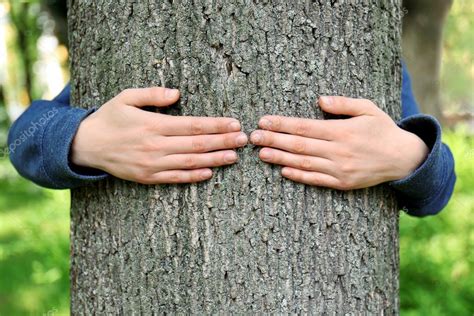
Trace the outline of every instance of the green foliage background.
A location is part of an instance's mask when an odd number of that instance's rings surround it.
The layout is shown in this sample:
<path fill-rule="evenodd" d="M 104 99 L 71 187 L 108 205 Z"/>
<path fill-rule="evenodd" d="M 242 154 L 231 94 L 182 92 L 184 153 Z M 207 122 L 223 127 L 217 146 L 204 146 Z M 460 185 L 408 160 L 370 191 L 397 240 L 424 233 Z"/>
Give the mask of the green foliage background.
<path fill-rule="evenodd" d="M 19 176 L 9 162 L 0 143 L 0 315 L 58 315 L 69 314 L 69 192 L 48 190 L 37 186 Z M 461 127 L 444 133 L 444 141 L 450 145 L 456 160 L 456 171 L 458 178 L 453 197 L 445 210 L 436 216 L 420 219 L 401 213 L 400 228 L 400 249 L 401 261 L 400 290 L 402 315 L 474 315 L 474 137 L 467 127 Z M 471 22 L 473 12 L 471 0 L 457 0 L 447 21 L 442 79 L 444 100 L 451 109 L 472 111 L 474 100 L 473 78 L 474 74 L 473 57 L 474 29 Z M 3 101 L 0 97 L 0 136 L 5 134 L 6 119 Z M 31 32 L 31 37 L 37 37 L 39 33 Z"/>
<path fill-rule="evenodd" d="M 465 129 L 459 128 L 455 131 L 449 131 L 444 134 L 444 140 L 450 147 L 453 152 L 456 162 L 457 181 L 454 193 L 448 205 L 439 215 L 420 219 L 401 214 L 400 223 L 400 247 L 401 265 L 400 278 L 401 312 L 406 315 L 474 315 L 474 196 L 473 192 L 474 184 L 474 136 L 468 135 Z"/>
<path fill-rule="evenodd" d="M 442 98 L 444 108 L 451 112 L 462 111 L 466 111 L 473 112 L 474 102 L 474 24 L 474 1 L 470 0 L 454 0 L 454 2 L 445 25 L 443 49 L 443 58 L 441 82 L 441 88 Z"/>

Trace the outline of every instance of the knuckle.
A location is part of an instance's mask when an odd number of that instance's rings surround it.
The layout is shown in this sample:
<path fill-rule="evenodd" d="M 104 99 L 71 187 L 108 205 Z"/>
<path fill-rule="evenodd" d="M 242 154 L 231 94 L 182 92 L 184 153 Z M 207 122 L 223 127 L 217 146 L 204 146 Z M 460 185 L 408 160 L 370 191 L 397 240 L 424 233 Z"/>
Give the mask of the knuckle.
<path fill-rule="evenodd" d="M 181 174 L 180 174 L 176 172 L 173 172 L 169 174 L 168 181 L 166 182 L 172 183 L 176 183 L 181 182 L 182 178 Z"/>
<path fill-rule="evenodd" d="M 152 138 L 155 144 L 153 145 L 157 148 L 163 149 L 165 147 L 163 146 L 158 145 L 164 141 L 165 141 L 165 137 L 162 132 L 166 130 L 161 123 L 161 114 L 157 113 L 155 113 L 159 116 L 157 121 L 154 116 L 146 119 L 143 123 L 142 131 L 140 135 L 141 137 L 146 138 Z"/>
<path fill-rule="evenodd" d="M 346 175 L 353 173 L 354 169 L 354 165 L 350 162 L 346 162 L 342 164 L 340 168 L 341 172 Z"/>
<path fill-rule="evenodd" d="M 362 99 L 363 102 L 368 106 L 375 108 L 377 108 L 377 107 L 374 102 L 368 99 Z"/>
<path fill-rule="evenodd" d="M 228 164 L 228 163 L 225 158 L 226 153 L 221 153 L 223 154 L 215 155 L 213 156 L 211 162 L 212 160 L 212 165 L 215 166 L 223 165 Z"/>
<path fill-rule="evenodd" d="M 153 87 L 149 89 L 149 93 L 152 95 L 150 96 L 161 99 L 164 98 L 164 89 L 160 87 Z"/>
<path fill-rule="evenodd" d="M 298 122 L 295 130 L 295 134 L 301 136 L 306 135 L 308 133 L 309 129 L 309 127 L 307 123 L 305 122 Z"/>
<path fill-rule="evenodd" d="M 270 154 L 261 159 L 266 161 L 271 162 L 278 164 L 284 164 L 285 160 L 283 156 L 280 152 L 276 151 L 270 151 Z M 263 153 L 260 153 L 260 157 L 262 154 Z"/>
<path fill-rule="evenodd" d="M 158 142 L 153 141 L 147 138 L 146 137 L 143 141 L 142 147 L 144 152 L 158 152 L 163 150 L 162 145 Z"/>
<path fill-rule="evenodd" d="M 272 118 L 271 122 L 272 124 L 271 123 L 271 128 L 274 129 L 279 130 L 281 128 L 282 122 L 282 118 L 278 116 L 276 116 Z"/>
<path fill-rule="evenodd" d="M 362 99 L 363 103 L 368 111 L 370 112 L 370 111 L 374 113 L 378 112 L 380 110 L 378 106 L 372 101 L 368 99 Z"/>
<path fill-rule="evenodd" d="M 311 174 L 309 177 L 309 184 L 316 186 L 319 186 L 321 182 L 319 177 L 315 174 Z"/>
<path fill-rule="evenodd" d="M 203 178 L 199 172 L 194 172 L 189 175 L 189 181 L 192 182 L 198 182 L 203 180 Z"/>
<path fill-rule="evenodd" d="M 137 93 L 138 90 L 135 88 L 126 88 L 118 95 L 124 99 L 129 100 L 130 100 L 136 97 Z"/>
<path fill-rule="evenodd" d="M 301 153 L 300 154 L 305 152 L 307 146 L 305 141 L 301 139 L 299 139 L 295 141 L 292 147 L 293 147 L 294 152 L 299 153 Z"/>
<path fill-rule="evenodd" d="M 305 169 L 307 170 L 311 169 L 312 165 L 312 163 L 310 159 L 306 158 L 302 158 L 299 164 L 299 166 L 301 169 Z"/>
<path fill-rule="evenodd" d="M 343 148 L 338 151 L 339 161 L 342 166 L 344 166 L 348 164 L 346 163 L 354 158 L 354 153 L 351 148 L 347 148 L 348 146 L 345 148 Z"/>
<path fill-rule="evenodd" d="M 198 135 L 203 133 L 203 123 L 198 120 L 193 120 L 190 126 L 192 136 L 193 135 Z"/>
<path fill-rule="evenodd" d="M 351 138 L 352 134 L 346 124 L 339 124 L 337 127 L 337 133 L 338 139 L 344 140 L 347 141 L 350 136 Z M 345 123 L 344 121 L 343 123 Z"/>
<path fill-rule="evenodd" d="M 143 171 L 140 172 L 144 172 L 153 166 L 153 160 L 147 156 L 145 155 L 141 157 L 140 157 L 137 162 L 137 166 Z"/>
<path fill-rule="evenodd" d="M 204 152 L 206 148 L 204 141 L 201 139 L 194 139 L 192 142 L 192 147 L 193 151 L 198 152 Z"/>
<path fill-rule="evenodd" d="M 352 187 L 352 182 L 348 179 L 346 178 L 344 178 L 340 180 L 339 181 L 338 189 L 343 190 L 350 190 Z"/>
<path fill-rule="evenodd" d="M 262 132 L 261 136 L 261 140 L 260 143 L 263 144 L 270 146 L 272 146 L 274 143 L 274 139 L 275 139 L 274 135 L 270 132 Z"/>
<path fill-rule="evenodd" d="M 218 132 L 220 133 L 224 133 L 228 131 L 230 123 L 232 122 L 232 120 L 228 120 L 216 119 L 216 121 L 214 123 Z"/>
<path fill-rule="evenodd" d="M 352 160 L 354 158 L 354 154 L 351 150 L 347 150 L 345 153 L 345 156 L 347 160 Z"/>
<path fill-rule="evenodd" d="M 128 96 L 132 94 L 133 90 L 130 88 L 129 88 L 122 90 L 122 92 L 120 94 L 120 96 Z"/>
<path fill-rule="evenodd" d="M 235 147 L 236 143 L 236 135 L 225 135 L 227 136 L 223 136 L 223 142 L 226 148 Z"/>
<path fill-rule="evenodd" d="M 195 169 L 197 166 L 197 162 L 195 157 L 191 156 L 187 156 L 184 160 L 184 167 L 190 169 Z"/>
<path fill-rule="evenodd" d="M 139 170 L 135 172 L 134 177 L 135 181 L 139 183 L 145 184 L 149 184 L 152 182 L 150 177 L 149 173 L 142 170 Z"/>

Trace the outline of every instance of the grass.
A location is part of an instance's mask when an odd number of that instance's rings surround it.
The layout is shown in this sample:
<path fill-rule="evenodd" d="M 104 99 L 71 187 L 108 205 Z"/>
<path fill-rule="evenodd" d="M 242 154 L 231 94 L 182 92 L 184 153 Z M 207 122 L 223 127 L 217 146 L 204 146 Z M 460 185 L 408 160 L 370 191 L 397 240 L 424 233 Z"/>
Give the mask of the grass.
<path fill-rule="evenodd" d="M 69 267 L 69 191 L 54 191 L 41 188 L 19 177 L 7 160 L 0 160 L 0 315 L 18 315 L 69 314 L 69 283 L 68 279 Z"/>
<path fill-rule="evenodd" d="M 41 188 L 19 177 L 7 160 L 3 158 L 0 162 L 0 315 L 61 315 L 69 313 L 69 283 L 68 279 L 69 261 L 69 191 L 54 191 Z M 458 179 L 454 195 L 446 209 L 437 216 L 420 219 L 401 214 L 400 226 L 401 262 L 400 283 L 401 315 L 474 315 L 474 215 L 474 193 L 474 138 L 461 129 L 451 132 L 445 133 L 444 139 L 450 146 L 455 156 Z"/>

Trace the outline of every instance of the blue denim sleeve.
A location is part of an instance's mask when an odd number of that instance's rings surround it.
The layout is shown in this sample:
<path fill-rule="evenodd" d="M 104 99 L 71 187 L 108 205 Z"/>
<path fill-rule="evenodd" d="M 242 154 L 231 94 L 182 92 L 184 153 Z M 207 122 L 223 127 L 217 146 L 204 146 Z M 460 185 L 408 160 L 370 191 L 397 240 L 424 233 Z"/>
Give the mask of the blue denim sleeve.
<path fill-rule="evenodd" d="M 71 107 L 69 103 L 70 88 L 68 86 L 52 101 L 39 100 L 33 102 L 30 106 L 13 124 L 9 131 L 8 140 L 8 145 L 10 160 L 19 173 L 24 177 L 42 186 L 57 189 L 63 189 L 72 188 L 84 185 L 91 181 L 103 179 L 109 175 L 99 170 L 79 167 L 70 163 L 69 154 L 72 141 L 82 120 L 96 109 L 87 110 Z"/>
<path fill-rule="evenodd" d="M 398 122 L 398 126 L 406 130 L 415 134 L 425 142 L 430 151 L 425 161 L 411 174 L 405 178 L 388 183 L 396 192 L 400 207 L 409 214 L 415 216 L 419 216 L 434 215 L 440 212 L 448 202 L 453 192 L 456 177 L 454 169 L 454 158 L 448 146 L 441 141 L 441 127 L 438 121 L 430 115 L 420 114 L 411 87 L 410 78 L 405 66 L 403 64 L 402 93 L 402 120 Z"/>

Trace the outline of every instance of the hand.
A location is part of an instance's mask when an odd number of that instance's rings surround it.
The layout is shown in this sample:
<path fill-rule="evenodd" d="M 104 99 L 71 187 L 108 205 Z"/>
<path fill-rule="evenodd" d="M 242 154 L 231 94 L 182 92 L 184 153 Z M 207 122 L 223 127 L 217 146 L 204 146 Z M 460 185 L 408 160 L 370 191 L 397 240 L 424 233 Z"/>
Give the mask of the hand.
<path fill-rule="evenodd" d="M 247 136 L 240 131 L 241 127 L 238 120 L 231 118 L 173 116 L 144 111 L 138 107 L 151 105 L 159 107 L 169 106 L 179 100 L 179 91 L 175 89 L 155 88 L 129 89 L 123 91 L 81 122 L 71 148 L 71 162 L 76 165 L 100 169 L 120 178 L 146 184 L 171 183 L 188 183 L 206 180 L 212 177 L 211 167 L 215 167 L 232 164 L 237 161 L 237 154 L 233 149 L 247 145 Z"/>
<path fill-rule="evenodd" d="M 426 158 L 429 151 L 425 143 L 417 136 L 398 127 L 390 117 L 369 100 L 333 96 L 319 98 L 319 105 L 325 112 L 352 116 L 347 119 L 317 120 L 277 116 L 264 116 L 259 122 L 259 127 L 263 129 L 254 131 L 250 138 L 252 143 L 263 147 L 259 153 L 260 159 L 266 162 L 284 166 L 281 171 L 283 176 L 291 180 L 307 184 L 345 190 L 369 187 L 384 182 L 403 178 L 412 173 Z"/>

